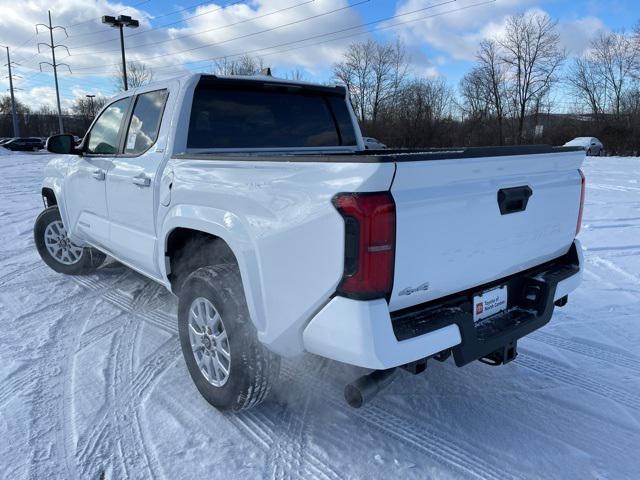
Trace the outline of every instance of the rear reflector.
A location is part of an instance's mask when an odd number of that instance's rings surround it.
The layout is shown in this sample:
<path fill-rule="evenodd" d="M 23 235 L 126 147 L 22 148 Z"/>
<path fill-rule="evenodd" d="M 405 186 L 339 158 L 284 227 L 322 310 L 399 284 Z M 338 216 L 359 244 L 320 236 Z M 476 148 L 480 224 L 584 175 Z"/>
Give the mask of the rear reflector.
<path fill-rule="evenodd" d="M 336 195 L 333 200 L 334 205 L 345 221 L 345 253 L 343 278 L 337 290 L 338 295 L 361 300 L 388 297 L 392 291 L 395 254 L 395 204 L 390 192 L 377 192 L 373 193 L 349 193 Z"/>
<path fill-rule="evenodd" d="M 583 173 L 580 169 L 578 171 L 580 175 L 581 179 L 581 187 L 580 202 L 579 211 L 576 230 L 576 236 L 578 235 L 581 229 L 582 225 L 583 214 L 585 198 L 586 182 L 585 177 Z"/>

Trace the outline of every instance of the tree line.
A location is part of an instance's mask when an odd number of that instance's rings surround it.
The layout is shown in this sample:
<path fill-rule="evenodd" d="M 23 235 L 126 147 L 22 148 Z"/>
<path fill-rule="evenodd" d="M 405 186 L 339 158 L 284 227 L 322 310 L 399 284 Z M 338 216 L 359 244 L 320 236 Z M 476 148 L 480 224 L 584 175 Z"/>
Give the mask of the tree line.
<path fill-rule="evenodd" d="M 392 147 L 406 148 L 505 145 L 541 143 L 560 145 L 577 136 L 595 136 L 601 138 L 608 153 L 640 155 L 640 25 L 633 31 L 598 32 L 579 58 L 570 58 L 561 45 L 557 22 L 545 13 L 534 12 L 507 17 L 503 32 L 478 44 L 473 65 L 456 86 L 443 77 L 422 75 L 415 72 L 404 44 L 399 40 L 389 43 L 368 40 L 351 44 L 332 68 L 333 80 L 347 85 L 355 114 L 365 135 L 373 136 Z M 18 109 L 22 123 L 32 135 L 47 135 L 56 131 L 56 117 L 46 106 L 33 111 L 20 103 Z M 265 65 L 263 59 L 246 56 L 214 62 L 211 73 L 230 75 L 253 75 L 261 72 Z M 77 97 L 68 114 L 68 123 L 81 135 L 106 99 L 97 97 L 92 100 Z M 153 80 L 153 71 L 143 64 L 133 62 L 127 66 L 129 83 L 133 88 Z M 11 132 L 10 105 L 8 96 L 0 97 L 0 137 Z M 285 74 L 286 78 L 304 81 L 304 75 L 299 69 Z M 114 82 L 117 89 L 122 89 L 121 75 L 115 75 Z"/>
<path fill-rule="evenodd" d="M 406 49 L 399 41 L 386 45 L 371 40 L 350 45 L 342 59 L 333 65 L 334 79 L 347 85 L 355 112 L 365 134 L 375 137 L 391 146 L 412 148 L 427 147 L 506 145 L 541 143 L 560 145 L 577 136 L 595 136 L 603 140 L 608 153 L 640 155 L 640 27 L 630 33 L 622 31 L 598 33 L 580 58 L 570 59 L 561 45 L 557 22 L 546 14 L 536 12 L 509 16 L 500 35 L 479 42 L 474 64 L 457 85 L 452 85 L 443 78 L 411 74 Z"/>

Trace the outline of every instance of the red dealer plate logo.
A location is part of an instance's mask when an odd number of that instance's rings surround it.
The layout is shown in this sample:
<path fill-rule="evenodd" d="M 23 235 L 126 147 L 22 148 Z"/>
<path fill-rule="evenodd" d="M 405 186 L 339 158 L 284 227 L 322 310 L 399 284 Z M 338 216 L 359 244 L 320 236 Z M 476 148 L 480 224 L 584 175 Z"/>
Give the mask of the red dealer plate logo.
<path fill-rule="evenodd" d="M 507 303 L 508 291 L 507 286 L 501 286 L 484 292 L 473 297 L 473 305 L 475 305 L 473 312 L 473 319 L 474 323 L 497 314 L 503 312 L 507 309 L 508 301 Z"/>

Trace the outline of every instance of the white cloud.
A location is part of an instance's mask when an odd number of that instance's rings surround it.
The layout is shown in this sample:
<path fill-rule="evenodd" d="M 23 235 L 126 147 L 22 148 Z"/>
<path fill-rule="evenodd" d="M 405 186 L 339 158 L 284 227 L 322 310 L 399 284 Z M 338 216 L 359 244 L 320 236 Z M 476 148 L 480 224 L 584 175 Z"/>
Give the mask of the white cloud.
<path fill-rule="evenodd" d="M 570 21 L 561 22 L 559 26 L 560 39 L 563 46 L 567 49 L 567 53 L 572 56 L 579 56 L 589 48 L 590 41 L 601 31 L 607 30 L 606 25 L 598 18 L 589 16 Z"/>
<path fill-rule="evenodd" d="M 258 50 L 357 25 L 362 21 L 355 7 L 327 13 L 350 5 L 347 0 L 255 0 L 224 7 L 214 2 L 179 14 L 165 15 L 156 20 L 160 24 L 183 21 L 177 25 L 151 30 L 149 15 L 139 8 L 129 8 L 125 13 L 141 20 L 140 29 L 125 29 L 128 59 L 145 61 L 162 75 L 179 73 L 184 63 Z M 46 10 L 51 7 L 55 24 L 68 25 L 69 39 L 60 31 L 56 32 L 56 40 L 68 46 L 71 52 L 70 58 L 62 48 L 57 51 L 58 61 L 68 63 L 76 76 L 98 73 L 112 75 L 120 61 L 118 32 L 103 25 L 98 20 L 101 15 L 122 13 L 126 6 L 104 0 L 89 2 L 82 0 L 31 0 L 19 8 L 15 8 L 15 1 L 0 0 L 0 43 L 19 44 L 33 35 L 35 23 L 46 22 Z M 343 43 L 322 45 L 271 55 L 273 49 L 256 52 L 257 56 L 264 55 L 267 63 L 287 67 L 298 65 L 313 71 L 336 60 Z M 29 60 L 35 52 L 36 39 L 32 39 L 14 55 L 26 61 L 24 68 L 38 68 L 38 61 L 51 61 L 48 51 Z M 49 41 L 42 33 L 37 41 Z"/>
<path fill-rule="evenodd" d="M 360 25 L 363 20 L 355 7 L 324 15 L 324 13 L 358 3 L 358 0 L 248 0 L 244 3 L 223 7 L 221 0 L 176 14 L 166 15 L 181 6 L 170 7 L 153 21 L 156 26 L 177 22 L 164 28 L 151 29 L 151 15 L 143 10 L 145 3 L 136 8 L 108 0 L 0 0 L 0 44 L 23 45 L 12 53 L 23 65 L 15 70 L 26 78 L 16 83 L 26 90 L 19 95 L 33 104 L 55 105 L 52 75 L 38 73 L 38 62 L 51 60 L 47 48 L 38 56 L 35 44 L 48 41 L 48 31 L 33 39 L 35 23 L 47 23 L 47 8 L 52 10 L 54 24 L 68 26 L 69 39 L 60 30 L 56 31 L 56 41 L 68 45 L 72 55 L 67 57 L 63 48 L 58 50 L 58 61 L 69 64 L 74 75 L 60 71 L 64 102 L 67 106 L 76 94 L 73 86 L 78 85 L 84 91 L 103 90 L 107 95 L 120 60 L 118 31 L 101 25 L 100 15 L 128 14 L 141 21 L 140 29 L 126 29 L 127 59 L 143 61 L 155 70 L 156 79 L 185 72 L 184 63 L 250 52 L 263 57 L 265 64 L 274 67 L 275 74 L 284 75 L 295 68 L 302 68 L 308 79 L 325 79 L 331 64 L 338 60 L 347 44 L 367 37 L 361 36 L 320 44 L 331 37 L 320 37 L 306 42 L 315 45 L 295 50 L 295 44 L 274 49 L 267 48 Z M 383 31 L 400 37 L 406 42 L 414 64 L 414 73 L 434 76 L 450 62 L 473 60 L 479 41 L 500 31 L 507 15 L 535 7 L 542 0 L 500 0 L 493 4 L 448 13 Z M 602 28 L 602 22 L 593 16 L 562 23 L 561 30 L 563 42 L 571 52 L 578 52 L 592 31 Z M 482 0 L 458 0 L 453 3 L 403 17 L 385 25 L 458 9 Z M 446 0 L 403 0 L 397 2 L 395 11 L 384 12 L 389 15 L 411 12 Z M 422 49 L 426 43 L 437 52 L 428 58 Z M 192 65 L 199 70 L 210 70 L 210 61 Z M 358 32 L 349 29 L 333 36 L 338 37 Z M 313 16 L 319 17 L 306 21 L 300 21 Z"/>
<path fill-rule="evenodd" d="M 439 65 L 445 64 L 445 58 L 451 61 L 473 61 L 479 44 L 484 39 L 497 37 L 503 32 L 508 16 L 523 12 L 531 12 L 546 13 L 543 9 L 537 6 L 540 2 L 535 0 L 504 0 L 491 4 L 463 10 L 458 9 L 480 2 L 468 0 L 442 6 L 432 12 L 444 14 L 407 24 L 396 30 L 401 38 L 412 46 L 426 44 L 443 53 L 436 58 Z M 578 55 L 588 47 L 589 41 L 595 33 L 604 27 L 603 21 L 595 17 L 590 16 L 559 22 L 558 29 L 561 43 L 570 55 Z M 399 3 L 396 13 L 406 13 L 425 6 L 424 0 L 410 0 Z M 415 14 L 407 18 L 421 18 L 425 14 Z"/>
<path fill-rule="evenodd" d="M 69 46 L 70 57 L 63 48 L 57 50 L 57 61 L 67 63 L 73 72 L 71 77 L 63 67 L 59 70 L 65 98 L 70 97 L 68 79 L 74 79 L 86 89 L 104 88 L 116 73 L 120 60 L 118 32 L 102 24 L 99 19 L 103 15 L 128 14 L 141 21 L 138 30 L 126 29 L 127 60 L 142 60 L 155 71 L 155 78 L 173 76 L 187 71 L 184 63 L 254 51 L 280 75 L 294 68 L 301 68 L 311 77 L 323 71 L 339 58 L 345 42 L 329 43 L 296 50 L 286 46 L 275 50 L 266 48 L 362 24 L 362 20 L 356 8 L 345 8 L 351 3 L 347 0 L 249 0 L 245 3 L 223 7 L 220 0 L 172 15 L 160 14 L 154 23 L 162 25 L 175 22 L 171 27 L 151 29 L 150 15 L 143 10 L 107 0 L 30 0 L 21 3 L 18 9 L 15 0 L 0 0 L 0 44 L 14 45 L 13 57 L 22 64 L 15 70 L 26 78 L 18 83 L 26 90 L 20 96 L 37 104 L 51 105 L 52 76 L 39 73 L 39 61 L 50 62 L 51 58 L 47 47 L 38 56 L 36 48 L 37 42 L 48 42 L 48 32 L 41 29 L 40 35 L 34 37 L 36 23 L 47 23 L 47 9 L 51 9 L 54 24 L 67 26 L 69 38 L 60 29 L 55 32 L 56 42 Z M 210 70 L 213 61 L 193 65 L 200 70 Z M 329 39 L 324 36 L 308 43 Z M 178 4 L 172 10 L 181 9 Z M 43 65 L 47 72 L 50 67 Z"/>

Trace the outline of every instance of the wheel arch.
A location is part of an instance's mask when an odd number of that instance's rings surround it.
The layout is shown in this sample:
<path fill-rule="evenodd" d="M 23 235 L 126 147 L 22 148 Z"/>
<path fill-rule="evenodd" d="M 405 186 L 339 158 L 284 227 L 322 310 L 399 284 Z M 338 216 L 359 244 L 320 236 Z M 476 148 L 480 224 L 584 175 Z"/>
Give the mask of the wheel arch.
<path fill-rule="evenodd" d="M 71 231 L 70 225 L 68 221 L 66 206 L 62 187 L 63 179 L 57 176 L 54 176 L 47 174 L 42 184 L 41 190 L 41 194 L 45 208 L 56 205 L 60 212 L 61 217 L 67 231 Z"/>
<path fill-rule="evenodd" d="M 55 193 L 53 189 L 49 187 L 42 187 L 41 193 L 43 200 L 45 208 L 58 205 L 58 202 Z"/>
<path fill-rule="evenodd" d="M 264 312 L 260 282 L 259 267 L 251 239 L 239 219 L 229 212 L 222 212 L 216 209 L 208 207 L 188 207 L 182 206 L 169 213 L 165 219 L 162 236 L 163 242 L 161 252 L 163 257 L 160 263 L 162 273 L 167 285 L 171 286 L 172 292 L 176 293 L 175 277 L 173 276 L 178 258 L 178 254 L 194 240 L 211 241 L 217 241 L 221 247 L 221 251 L 226 253 L 235 262 L 239 269 L 250 318 L 259 332 L 263 330 L 265 325 Z"/>

